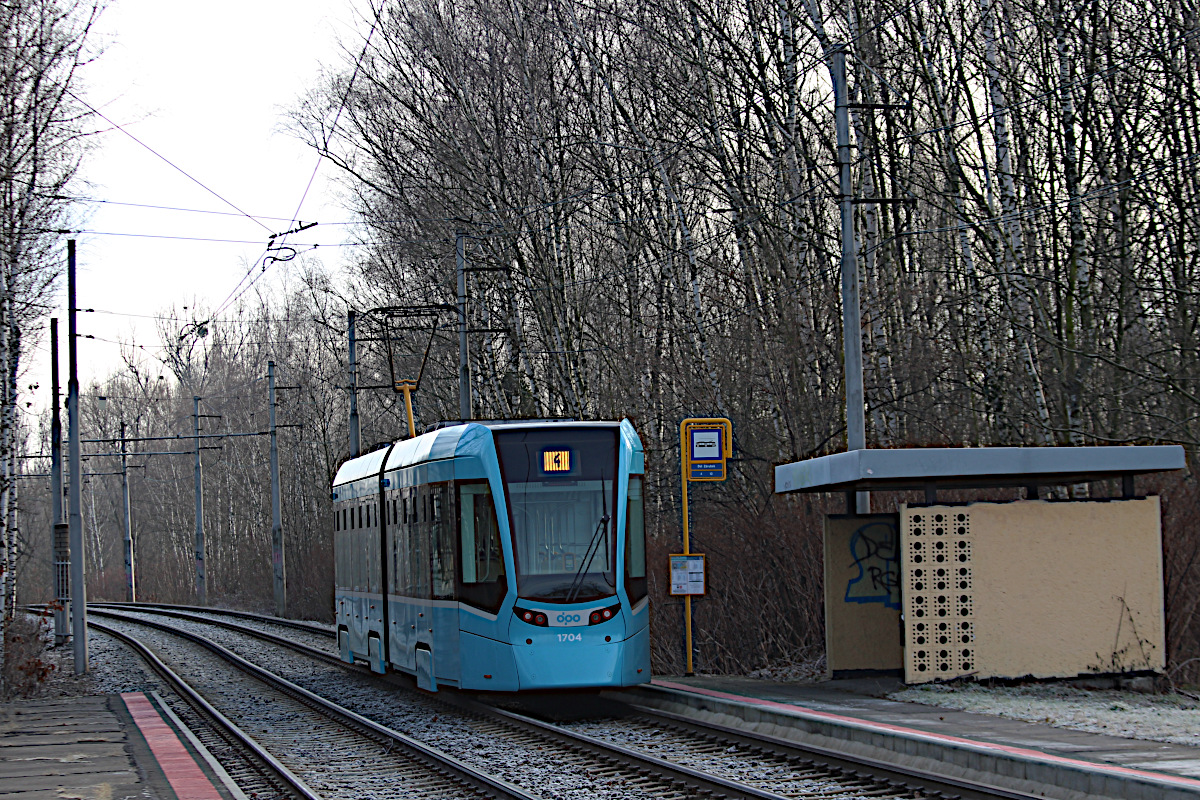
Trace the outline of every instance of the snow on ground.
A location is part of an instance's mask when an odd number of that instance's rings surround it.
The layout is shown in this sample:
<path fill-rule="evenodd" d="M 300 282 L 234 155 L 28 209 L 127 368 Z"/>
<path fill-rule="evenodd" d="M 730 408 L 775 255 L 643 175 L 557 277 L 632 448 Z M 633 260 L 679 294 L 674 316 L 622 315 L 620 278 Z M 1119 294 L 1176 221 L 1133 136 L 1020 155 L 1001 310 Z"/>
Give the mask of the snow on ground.
<path fill-rule="evenodd" d="M 1122 737 L 1200 746 L 1200 700 L 1180 694 L 1147 694 L 1117 690 L 1092 690 L 1064 684 L 1047 683 L 1004 687 L 929 685 L 909 688 L 888 695 L 889 699 L 994 715 L 1059 727 Z"/>

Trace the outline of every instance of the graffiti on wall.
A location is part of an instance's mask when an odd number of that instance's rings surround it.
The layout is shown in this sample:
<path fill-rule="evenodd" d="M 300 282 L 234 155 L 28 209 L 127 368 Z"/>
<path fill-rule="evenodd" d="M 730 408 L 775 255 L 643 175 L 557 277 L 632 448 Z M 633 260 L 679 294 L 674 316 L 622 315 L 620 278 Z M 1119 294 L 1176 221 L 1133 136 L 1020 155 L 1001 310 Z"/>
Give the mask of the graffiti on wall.
<path fill-rule="evenodd" d="M 856 530 L 850 539 L 849 550 L 853 560 L 852 567 L 857 567 L 858 574 L 848 582 L 844 602 L 865 603 L 883 603 L 887 608 L 900 609 L 900 572 L 898 546 L 898 533 L 895 524 L 887 521 L 873 520 Z"/>

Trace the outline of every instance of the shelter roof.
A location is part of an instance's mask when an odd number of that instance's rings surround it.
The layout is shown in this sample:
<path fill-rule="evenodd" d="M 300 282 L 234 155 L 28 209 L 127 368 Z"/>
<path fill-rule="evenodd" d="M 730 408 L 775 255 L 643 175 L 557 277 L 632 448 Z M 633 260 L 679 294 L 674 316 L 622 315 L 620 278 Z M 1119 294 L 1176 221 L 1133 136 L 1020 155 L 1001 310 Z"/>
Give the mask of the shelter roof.
<path fill-rule="evenodd" d="M 845 452 L 777 466 L 775 472 L 775 491 L 779 493 L 980 488 L 1061 485 L 1175 470 L 1185 467 L 1184 449 L 1178 445 L 1131 446 L 868 449 Z"/>

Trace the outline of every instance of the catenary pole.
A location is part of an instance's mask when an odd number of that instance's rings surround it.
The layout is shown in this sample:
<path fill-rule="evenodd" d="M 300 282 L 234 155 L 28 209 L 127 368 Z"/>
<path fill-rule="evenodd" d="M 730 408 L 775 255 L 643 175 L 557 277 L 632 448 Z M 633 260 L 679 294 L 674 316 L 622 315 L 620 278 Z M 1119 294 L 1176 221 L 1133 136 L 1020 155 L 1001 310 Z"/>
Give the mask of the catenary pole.
<path fill-rule="evenodd" d="M 60 387 L 59 382 L 58 347 L 58 318 L 50 318 L 51 378 L 52 404 L 51 427 L 51 441 L 50 445 L 51 455 L 51 526 L 56 525 L 63 521 L 63 495 L 61 439 L 62 435 L 59 402 Z"/>
<path fill-rule="evenodd" d="M 459 336 L 459 409 L 460 419 L 464 421 L 471 419 L 471 400 L 470 375 L 468 357 L 466 299 L 466 272 L 463 231 L 457 230 L 456 237 L 457 306 Z"/>
<path fill-rule="evenodd" d="M 863 384 L 863 367 L 859 278 L 854 235 L 847 79 L 845 50 L 839 47 L 830 54 L 835 94 L 835 112 L 837 155 L 839 170 L 839 202 L 841 218 L 841 261 L 840 265 L 843 321 L 843 333 L 846 403 L 847 449 L 852 450 L 865 449 L 865 398 Z M 869 493 L 858 492 L 855 505 L 858 514 L 869 513 L 870 506 Z"/>
<path fill-rule="evenodd" d="M 88 656 L 86 618 L 85 554 L 82 526 L 82 486 L 78 371 L 77 367 L 76 284 L 76 241 L 68 239 L 68 347 L 69 359 L 67 408 L 68 414 L 68 436 L 69 528 L 71 604 L 74 673 L 80 676 L 88 670 Z"/>
<path fill-rule="evenodd" d="M 56 646 L 64 645 L 69 636 L 68 605 L 69 601 L 69 529 L 63 513 L 62 432 L 60 413 L 60 389 L 58 343 L 58 318 L 51 318 L 50 327 L 52 410 L 51 423 L 51 526 L 53 596 L 56 602 L 54 613 L 54 634 Z"/>
<path fill-rule="evenodd" d="M 196 586 L 199 605 L 207 605 L 207 592 L 205 562 L 205 545 L 203 523 L 202 471 L 199 426 L 199 397 L 194 395 L 194 445 L 195 449 L 194 474 L 195 508 L 195 544 Z"/>
<path fill-rule="evenodd" d="M 136 588 L 134 548 L 132 534 L 130 496 L 129 489 L 125 422 L 121 421 L 121 465 L 122 487 L 123 517 L 123 533 L 126 591 L 126 600 L 130 602 L 136 602 Z"/>
<path fill-rule="evenodd" d="M 358 403 L 357 391 L 358 387 L 355 325 L 356 321 L 356 312 L 351 308 L 348 312 L 349 383 L 350 391 L 349 437 L 350 455 L 352 459 L 360 454 L 360 439 Z"/>
<path fill-rule="evenodd" d="M 272 553 L 275 611 L 277 617 L 284 617 L 286 609 L 286 571 L 281 509 L 281 498 L 277 441 L 275 365 L 274 361 L 268 361 L 270 452 L 272 522 Z"/>

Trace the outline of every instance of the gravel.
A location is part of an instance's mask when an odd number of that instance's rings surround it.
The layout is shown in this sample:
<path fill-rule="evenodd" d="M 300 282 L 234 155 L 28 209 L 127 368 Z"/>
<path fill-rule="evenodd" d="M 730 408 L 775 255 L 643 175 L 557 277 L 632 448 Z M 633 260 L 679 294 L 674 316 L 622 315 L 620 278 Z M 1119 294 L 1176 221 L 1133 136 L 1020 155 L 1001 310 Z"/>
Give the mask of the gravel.
<path fill-rule="evenodd" d="M 889 699 L 992 715 L 1099 734 L 1200 747 L 1200 699 L 1180 693 L 1153 694 L 1107 689 L 1088 689 L 1062 683 L 1042 683 L 991 688 L 979 685 L 931 685 L 908 688 L 888 695 Z M 90 672 L 82 677 L 74 677 L 71 645 L 47 650 L 42 657 L 57 666 L 35 696 L 48 698 L 130 691 L 162 691 L 161 685 L 124 646 L 103 635 L 93 633 L 89 636 Z M 769 679 L 811 680 L 811 674 L 799 675 L 761 675 Z M 410 732 L 419 735 L 421 726 L 410 721 L 407 726 Z M 481 750 L 479 756 L 491 755 Z M 393 717 L 389 722 L 402 722 Z"/>
<path fill-rule="evenodd" d="M 654 795 L 638 788 L 626 779 L 612 780 L 574 768 L 557 752 L 538 743 L 527 744 L 518 737 L 497 736 L 488 726 L 420 694 L 381 687 L 377 681 L 309 660 L 238 633 L 214 629 L 198 622 L 175 620 L 174 627 L 199 633 L 273 672 L 339 704 L 452 755 L 469 764 L 509 782 L 535 791 L 550 800 L 650 800 Z M 208 679 L 205 671 L 196 671 L 202 659 L 185 654 L 191 647 L 166 634 L 140 629 L 137 636 L 156 650 L 168 665 L 181 657 L 189 661 L 189 682 L 198 687 Z M 121 621 L 113 626 L 129 630 L 131 624 Z M 224 668 L 211 670 L 216 677 Z M 252 696 L 244 702 L 256 702 Z"/>
<path fill-rule="evenodd" d="M 889 699 L 993 715 L 1058 727 L 1128 738 L 1200 746 L 1200 700 L 1179 693 L 1155 694 L 1106 689 L 1088 689 L 1062 683 L 1045 683 L 1002 687 L 932 685 L 908 688 L 888 695 Z"/>

